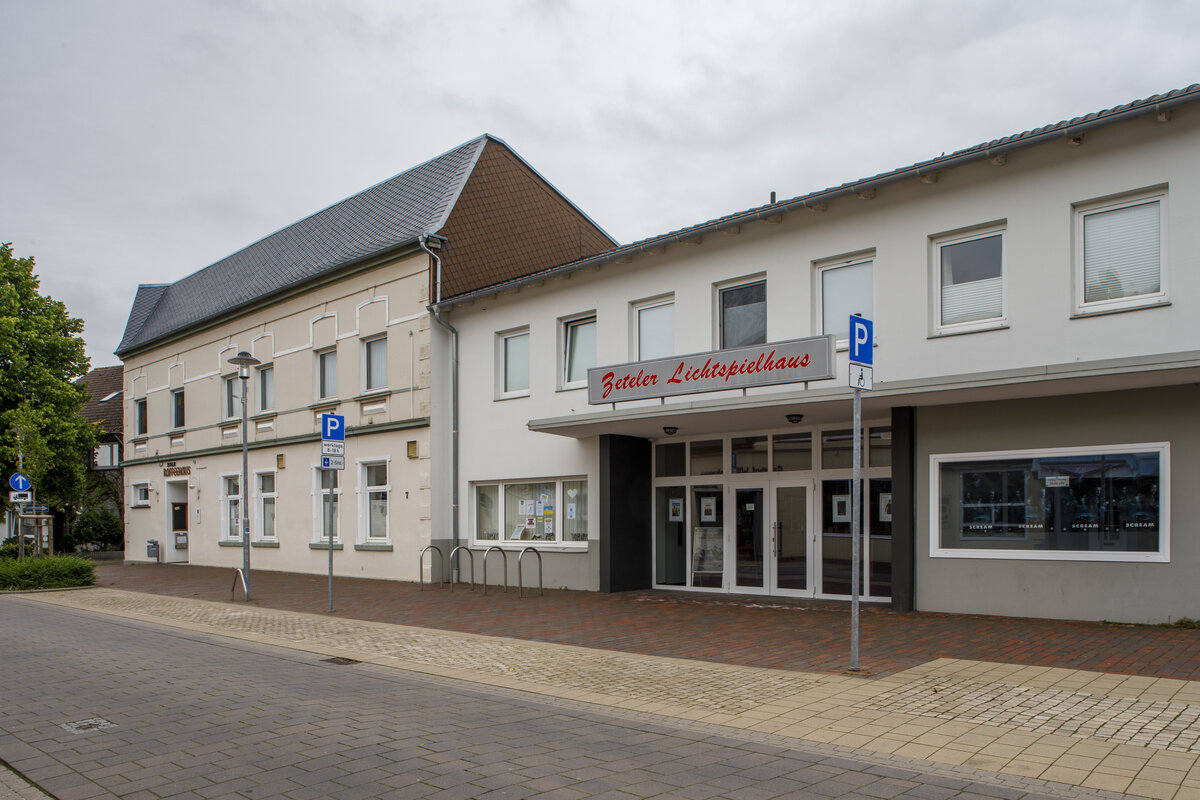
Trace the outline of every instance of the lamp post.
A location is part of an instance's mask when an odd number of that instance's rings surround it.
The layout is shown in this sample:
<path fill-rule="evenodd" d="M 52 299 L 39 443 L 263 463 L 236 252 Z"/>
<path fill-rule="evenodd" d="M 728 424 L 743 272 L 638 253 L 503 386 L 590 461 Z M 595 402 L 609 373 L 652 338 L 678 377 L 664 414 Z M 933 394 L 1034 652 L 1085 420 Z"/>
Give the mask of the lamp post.
<path fill-rule="evenodd" d="M 250 600 L 250 532 L 248 498 L 250 497 L 248 475 L 248 392 L 250 368 L 262 363 L 246 351 L 242 351 L 228 361 L 238 368 L 238 377 L 241 381 L 242 421 L 241 435 L 242 457 L 242 468 L 240 490 L 241 499 L 242 521 L 243 576 L 246 600 Z"/>

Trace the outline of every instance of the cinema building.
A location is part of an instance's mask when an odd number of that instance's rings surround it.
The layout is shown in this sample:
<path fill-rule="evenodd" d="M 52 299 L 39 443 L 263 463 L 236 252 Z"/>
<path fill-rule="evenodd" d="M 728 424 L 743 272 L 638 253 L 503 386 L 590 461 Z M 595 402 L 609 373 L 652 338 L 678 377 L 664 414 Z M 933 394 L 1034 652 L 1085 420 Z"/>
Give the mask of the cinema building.
<path fill-rule="evenodd" d="M 846 333 L 852 313 L 874 320 L 874 375 L 863 401 L 863 597 L 901 609 L 1141 622 L 1200 616 L 1200 490 L 1200 167 L 1200 85 L 993 141 L 869 178 L 737 213 L 478 288 L 448 290 L 434 307 L 455 330 L 433 328 L 433 509 L 458 509 L 435 523 L 434 541 L 474 548 L 475 577 L 489 548 L 505 551 L 513 580 L 517 553 L 533 547 L 543 559 L 546 586 L 602 591 L 650 588 L 792 597 L 845 598 L 850 594 L 852 433 Z M 493 549 L 487 564 L 494 582 L 502 559 Z"/>

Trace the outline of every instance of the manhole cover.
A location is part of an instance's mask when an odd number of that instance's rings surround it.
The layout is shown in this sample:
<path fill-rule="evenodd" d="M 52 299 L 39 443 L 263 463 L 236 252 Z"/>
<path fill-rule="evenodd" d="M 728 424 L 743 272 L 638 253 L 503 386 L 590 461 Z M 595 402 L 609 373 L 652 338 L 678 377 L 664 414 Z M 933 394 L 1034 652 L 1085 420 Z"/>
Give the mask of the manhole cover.
<path fill-rule="evenodd" d="M 115 724 L 102 718 L 92 718 L 83 720 L 65 723 L 61 723 L 60 727 L 75 734 L 80 734 L 87 733 L 98 730 L 103 730 L 115 727 Z"/>
<path fill-rule="evenodd" d="M 324 659 L 323 662 L 338 665 L 349 665 L 362 663 L 358 660 L 342 657 L 331 657 L 333 658 Z"/>

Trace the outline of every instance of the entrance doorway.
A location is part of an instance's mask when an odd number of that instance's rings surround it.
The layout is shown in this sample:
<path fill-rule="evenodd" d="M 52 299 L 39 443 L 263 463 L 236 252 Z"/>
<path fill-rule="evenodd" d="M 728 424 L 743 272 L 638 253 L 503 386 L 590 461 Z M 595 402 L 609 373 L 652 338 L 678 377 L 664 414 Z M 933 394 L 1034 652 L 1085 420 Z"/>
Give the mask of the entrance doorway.
<path fill-rule="evenodd" d="M 188 483 L 186 479 L 176 481 L 166 481 L 165 486 L 167 516 L 164 534 L 160 548 L 162 560 L 168 562 L 187 562 L 189 558 L 189 512 Z"/>
<path fill-rule="evenodd" d="M 755 485 L 731 487 L 735 509 L 733 527 L 735 559 L 734 592 L 794 596 L 812 596 L 814 592 L 813 572 L 815 539 L 812 515 L 812 482 L 789 480 L 763 482 Z"/>

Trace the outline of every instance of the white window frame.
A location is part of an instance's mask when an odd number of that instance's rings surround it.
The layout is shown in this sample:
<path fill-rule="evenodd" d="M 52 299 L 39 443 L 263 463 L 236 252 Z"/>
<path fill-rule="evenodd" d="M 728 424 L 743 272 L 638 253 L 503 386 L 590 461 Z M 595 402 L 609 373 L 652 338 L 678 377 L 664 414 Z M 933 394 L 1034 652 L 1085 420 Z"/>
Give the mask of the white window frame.
<path fill-rule="evenodd" d="M 930 240 L 930 279 L 931 291 L 930 306 L 932 314 L 931 329 L 934 335 L 942 336 L 1005 328 L 1008 324 L 1008 283 L 1006 222 L 1000 222 L 956 232 L 934 235 Z M 943 272 L 942 267 L 942 248 L 999 235 L 1001 242 L 1000 271 L 1000 313 L 996 316 L 956 323 L 942 323 Z"/>
<path fill-rule="evenodd" d="M 715 337 L 714 348 L 718 350 L 736 346 L 725 344 L 723 295 L 727 292 L 759 284 L 763 284 L 764 290 L 764 337 L 763 344 L 770 340 L 768 306 L 767 277 L 765 273 L 760 273 L 755 275 L 736 279 L 714 285 L 713 299 L 715 323 L 714 327 Z M 735 345 L 738 346 L 753 346 L 755 345 Z"/>
<path fill-rule="evenodd" d="M 148 399 L 144 397 L 134 399 L 135 436 L 142 437 L 147 436 L 149 428 Z"/>
<path fill-rule="evenodd" d="M 313 513 L 313 542 L 319 544 L 328 542 L 328 538 L 324 533 L 325 516 L 322 499 L 324 495 L 321 483 L 323 469 L 318 465 L 312 465 L 313 476 L 312 491 Z M 341 544 L 341 526 L 343 481 L 340 476 L 341 471 L 333 470 L 336 485 L 333 490 L 335 508 L 333 521 L 334 531 L 333 541 L 335 546 Z"/>
<path fill-rule="evenodd" d="M 120 444 L 109 442 L 99 444 L 94 448 L 93 455 L 93 466 L 96 468 L 111 468 L 120 466 Z M 101 458 L 101 452 L 105 453 L 105 458 Z"/>
<path fill-rule="evenodd" d="M 391 483 L 392 471 L 389 457 L 360 458 L 356 461 L 358 477 L 356 492 L 358 496 L 358 543 L 363 544 L 377 544 L 390 543 L 392 494 Z M 384 533 L 383 537 L 371 537 L 370 532 L 370 494 L 374 493 L 382 492 L 386 494 L 387 509 L 385 514 Z M 381 486 L 367 486 L 367 477 L 368 467 L 383 465 L 387 472 L 387 483 Z"/>
<path fill-rule="evenodd" d="M 1170 489 L 1170 442 L 1145 443 L 958 453 L 930 455 L 929 464 L 929 555 L 934 558 L 1064 561 L 1095 561 L 1099 562 L 1170 563 Z M 979 549 L 945 548 L 940 545 L 941 537 L 940 505 L 941 501 L 941 465 L 945 463 L 1068 456 L 1104 455 L 1140 452 L 1159 452 L 1159 550 L 1155 552 L 1054 551 L 1007 549 L 987 550 Z"/>
<path fill-rule="evenodd" d="M 173 430 L 183 430 L 186 426 L 186 397 L 184 388 L 171 390 L 171 418 Z"/>
<path fill-rule="evenodd" d="M 385 392 L 388 388 L 388 352 L 388 339 L 387 334 L 362 339 L 362 388 L 364 393 Z M 382 383 L 371 386 L 370 348 L 377 343 L 382 343 L 384 350 L 384 373 Z"/>
<path fill-rule="evenodd" d="M 824 302 L 824 285 L 826 273 L 862 265 L 870 265 L 872 277 L 871 284 L 871 308 L 868 313 L 874 316 L 876 280 L 875 276 L 876 256 L 874 251 L 847 257 L 842 257 L 815 262 L 814 315 L 818 335 L 825 335 Z M 848 350 L 848 334 L 846 338 L 836 338 L 835 343 L 836 350 Z M 877 338 L 874 345 L 878 346 Z M 849 315 L 845 318 L 848 323 Z"/>
<path fill-rule="evenodd" d="M 587 550 L 590 538 L 580 541 L 569 541 L 562 539 L 567 510 L 564 484 L 568 482 L 582 482 L 589 486 L 589 502 L 592 492 L 588 475 L 566 475 L 553 477 L 542 477 L 479 481 L 470 483 L 469 538 L 474 545 L 483 547 L 498 546 L 506 548 L 522 549 L 531 546 L 540 549 L 571 551 Z M 508 486 L 522 484 L 540 484 L 549 483 L 554 485 L 554 512 L 553 516 L 554 540 L 508 539 L 505 532 L 506 491 Z M 478 491 L 480 487 L 497 487 L 497 529 L 498 539 L 479 539 L 478 534 Z M 589 508 L 585 513 L 592 513 Z"/>
<path fill-rule="evenodd" d="M 336 400 L 338 396 L 338 383 L 339 379 L 337 365 L 337 348 L 334 346 L 314 351 L 314 396 L 317 401 L 323 401 Z M 323 374 L 325 358 L 332 355 L 333 360 L 333 389 L 332 394 L 323 394 L 324 385 Z"/>
<path fill-rule="evenodd" d="M 630 339 L 631 347 L 630 357 L 632 361 L 639 361 L 652 360 L 642 355 L 642 339 L 641 316 L 642 312 L 670 306 L 674 310 L 675 302 L 674 294 L 631 303 L 631 332 Z M 674 323 L 671 332 L 671 338 L 668 356 L 676 355 L 676 348 Z"/>
<path fill-rule="evenodd" d="M 219 473 L 220 489 L 221 513 L 222 529 L 218 540 L 229 542 L 242 542 L 242 506 L 244 490 L 240 473 Z M 228 482 L 230 478 L 236 479 L 238 483 L 238 494 L 228 494 Z M 231 500 L 238 500 L 238 516 L 235 522 L 232 518 Z M 230 531 L 234 529 L 238 532 L 236 536 L 231 536 Z"/>
<path fill-rule="evenodd" d="M 529 326 L 503 331 L 496 334 L 496 347 L 495 362 L 497 366 L 495 394 L 496 399 L 508 399 L 530 396 L 530 387 L 508 391 L 506 387 L 507 357 L 507 344 L 508 340 L 523 336 L 527 337 L 527 342 L 529 366 L 529 382 L 531 386 L 533 375 L 532 340 Z"/>
<path fill-rule="evenodd" d="M 583 388 L 587 387 L 586 372 L 584 378 L 573 381 L 569 380 L 569 373 L 572 337 L 573 330 L 589 323 L 597 326 L 597 316 L 595 311 L 590 311 L 558 319 L 559 343 L 558 352 L 559 362 L 558 377 L 559 389 L 563 390 Z M 593 367 L 598 365 L 598 355 L 599 343 L 597 335 L 595 346 L 597 352 L 593 353 Z"/>
<path fill-rule="evenodd" d="M 252 521 L 252 534 L 255 541 L 278 542 L 278 514 L 279 510 L 278 495 L 278 470 L 268 469 L 253 472 L 254 480 L 255 517 Z M 272 500 L 275 508 L 274 529 L 269 536 L 265 530 L 265 501 L 268 499 Z M 265 475 L 272 475 L 274 479 L 274 489 L 270 492 L 263 492 L 261 486 L 261 478 Z"/>
<path fill-rule="evenodd" d="M 132 482 L 130 485 L 131 489 L 130 504 L 130 508 L 141 508 L 150 507 L 151 503 L 151 483 L 147 481 L 145 482 Z M 144 491 L 145 497 L 139 497 L 139 494 Z"/>
<path fill-rule="evenodd" d="M 1073 257 L 1074 299 L 1073 316 L 1079 317 L 1159 306 L 1169 304 L 1168 281 L 1167 225 L 1168 193 L 1166 186 L 1156 189 L 1126 194 L 1119 197 L 1073 204 Z M 1089 302 L 1085 301 L 1085 269 L 1084 222 L 1089 215 L 1157 202 L 1159 215 L 1159 292 L 1113 299 Z"/>
<path fill-rule="evenodd" d="M 256 371 L 256 378 L 258 401 L 258 412 L 263 413 L 273 411 L 275 406 L 274 363 L 267 363 L 258 367 Z M 264 391 L 264 375 L 270 375 L 270 403 Z"/>
<path fill-rule="evenodd" d="M 241 379 L 235 374 L 222 376 L 221 388 L 222 394 L 221 398 L 222 420 L 240 419 L 240 393 L 236 382 Z"/>

